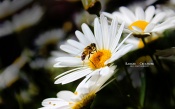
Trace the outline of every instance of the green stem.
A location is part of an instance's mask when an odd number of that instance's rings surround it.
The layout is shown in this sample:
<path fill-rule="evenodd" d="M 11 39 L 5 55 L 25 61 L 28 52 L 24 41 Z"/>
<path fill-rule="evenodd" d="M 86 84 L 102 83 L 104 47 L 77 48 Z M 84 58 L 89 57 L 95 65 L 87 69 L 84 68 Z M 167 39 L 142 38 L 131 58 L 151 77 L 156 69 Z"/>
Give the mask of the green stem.
<path fill-rule="evenodd" d="M 150 56 L 154 64 L 157 69 L 158 70 L 159 70 L 159 66 L 156 61 L 153 57 L 153 56 L 149 51 L 149 56 Z M 149 48 L 146 43 L 144 38 L 142 37 L 141 36 L 142 41 L 144 44 L 144 46 L 147 47 L 145 48 L 149 50 Z"/>
<path fill-rule="evenodd" d="M 17 100 L 19 105 L 19 109 L 23 109 L 22 105 L 22 101 L 19 95 L 20 94 L 15 94 L 15 96 Z"/>
<path fill-rule="evenodd" d="M 143 109 L 145 101 L 145 97 L 146 89 L 146 80 L 144 72 L 142 75 L 141 73 L 141 86 L 140 99 L 140 103 L 141 109 Z"/>

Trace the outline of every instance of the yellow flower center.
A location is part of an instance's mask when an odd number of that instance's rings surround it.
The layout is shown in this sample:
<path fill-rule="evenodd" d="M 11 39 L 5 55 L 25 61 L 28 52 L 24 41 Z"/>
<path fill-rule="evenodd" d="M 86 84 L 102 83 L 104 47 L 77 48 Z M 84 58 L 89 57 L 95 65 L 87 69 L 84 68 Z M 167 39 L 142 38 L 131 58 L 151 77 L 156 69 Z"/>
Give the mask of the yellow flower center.
<path fill-rule="evenodd" d="M 108 60 L 111 56 L 112 55 L 110 51 L 108 50 L 100 50 L 98 51 L 93 54 L 92 55 L 89 59 L 89 63 L 88 64 L 91 69 L 97 69 L 107 66 L 104 64 L 106 60 Z"/>
<path fill-rule="evenodd" d="M 72 109 L 86 109 L 87 106 L 88 108 L 91 104 L 96 94 L 94 93 L 89 93 L 88 95 L 84 96 L 82 100 L 78 102 L 75 103 L 72 107 Z"/>
<path fill-rule="evenodd" d="M 134 22 L 130 25 L 129 26 L 128 28 L 131 30 L 135 30 L 131 27 L 134 26 L 135 26 L 141 29 L 142 31 L 143 32 L 148 24 L 150 24 L 148 22 L 140 20 Z"/>

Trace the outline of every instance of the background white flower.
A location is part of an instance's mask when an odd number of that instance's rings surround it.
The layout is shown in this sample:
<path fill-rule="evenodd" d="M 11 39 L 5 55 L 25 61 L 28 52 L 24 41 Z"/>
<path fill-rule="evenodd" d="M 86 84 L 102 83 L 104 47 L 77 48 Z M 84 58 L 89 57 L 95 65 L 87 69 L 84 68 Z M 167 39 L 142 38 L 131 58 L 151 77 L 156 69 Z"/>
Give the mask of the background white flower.
<path fill-rule="evenodd" d="M 0 29 L 0 37 L 2 37 L 6 35 L 12 34 L 14 32 L 18 32 L 23 30 L 33 25 L 34 25 L 39 22 L 42 17 L 44 13 L 44 11 L 42 7 L 38 5 L 34 5 L 31 9 L 28 9 L 20 13 L 13 16 L 12 21 L 6 21 L 1 24 Z"/>
<path fill-rule="evenodd" d="M 1 2 L 0 5 L 0 18 L 6 17 L 7 16 L 17 11 L 26 5 L 32 2 L 34 0 L 11 0 L 13 1 L 9 0 L 5 0 Z"/>
<path fill-rule="evenodd" d="M 116 17 L 120 20 L 118 21 L 121 22 L 125 21 L 126 23 L 125 27 L 130 31 L 134 32 L 134 34 L 139 34 L 143 35 L 146 34 L 148 35 L 153 32 L 162 31 L 166 29 L 170 28 L 174 26 L 174 24 L 172 23 L 175 17 L 175 16 L 171 16 L 170 18 L 166 19 L 166 17 L 170 17 L 166 15 L 166 11 L 164 12 L 155 13 L 156 11 L 155 7 L 153 6 L 151 6 L 147 7 L 145 11 L 140 7 L 136 7 L 135 12 L 130 11 L 127 7 L 123 7 L 123 6 L 119 8 L 119 11 L 121 12 L 116 11 L 111 14 L 104 12 L 105 15 L 110 18 L 115 17 Z"/>
<path fill-rule="evenodd" d="M 55 43 L 59 41 L 57 40 L 61 40 L 65 35 L 65 32 L 61 29 L 52 29 L 54 30 L 47 31 L 39 35 L 37 39 L 35 41 L 35 45 L 39 47 L 42 46 L 43 46 L 49 43 Z"/>
<path fill-rule="evenodd" d="M 18 57 L 12 64 L 5 68 L 3 72 L 0 73 L 0 89 L 2 89 L 9 86 L 18 79 L 20 75 L 19 74 L 20 70 L 29 60 L 29 55 L 31 54 L 27 54 L 27 53 L 31 52 L 27 50 L 29 49 L 27 49 L 23 51 L 21 55 L 21 56 Z"/>

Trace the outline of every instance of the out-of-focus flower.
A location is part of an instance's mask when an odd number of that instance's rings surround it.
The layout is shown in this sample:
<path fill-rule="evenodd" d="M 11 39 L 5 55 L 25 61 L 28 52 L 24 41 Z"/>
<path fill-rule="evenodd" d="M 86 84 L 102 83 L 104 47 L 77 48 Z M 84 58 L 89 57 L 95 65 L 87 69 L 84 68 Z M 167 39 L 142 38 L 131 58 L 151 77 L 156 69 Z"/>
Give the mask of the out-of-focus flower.
<path fill-rule="evenodd" d="M 170 18 L 166 19 L 166 12 L 162 12 L 156 13 L 155 14 L 156 10 L 154 6 L 148 6 L 145 11 L 140 7 L 136 7 L 135 12 L 135 14 L 126 7 L 121 7 L 119 8 L 120 12 L 114 12 L 111 14 L 104 12 L 104 14 L 110 18 L 114 17 L 118 17 L 116 18 L 120 20 L 118 21 L 121 22 L 125 21 L 126 23 L 126 27 L 129 31 L 130 32 L 132 31 L 134 35 L 138 37 L 149 36 L 152 32 L 163 31 L 166 29 L 173 27 L 174 27 L 174 24 L 172 23 L 175 17 L 175 16 L 174 16 Z"/>
<path fill-rule="evenodd" d="M 170 3 L 174 5 L 175 5 L 175 1 L 174 0 L 170 0 Z"/>
<path fill-rule="evenodd" d="M 0 75 L 0 88 L 4 88 L 11 85 L 11 84 L 19 78 L 19 72 L 21 68 L 25 65 L 25 63 L 29 61 L 28 55 L 26 54 L 28 54 L 28 50 L 24 50 L 24 51 L 21 55 L 21 56 L 16 59 L 11 65 L 6 68 L 5 69 Z"/>
<path fill-rule="evenodd" d="M 20 31 L 31 26 L 35 24 L 40 20 L 44 13 L 44 11 L 42 7 L 38 5 L 34 5 L 31 9 L 26 10 L 18 15 L 15 15 L 12 20 L 13 25 L 15 29 L 15 31 Z"/>
<path fill-rule="evenodd" d="M 35 45 L 39 47 L 46 45 L 50 43 L 56 43 L 65 36 L 65 34 L 63 30 L 59 29 L 56 29 L 49 31 L 42 33 L 44 34 L 39 35 L 39 36 L 35 41 Z"/>
<path fill-rule="evenodd" d="M 15 14 L 17 15 L 13 16 L 12 21 L 5 21 L 5 22 L 1 24 L 0 29 L 0 37 L 10 34 L 14 32 L 17 32 L 25 29 L 35 24 L 40 21 L 40 20 L 44 13 L 44 11 L 42 7 L 38 5 L 33 6 L 31 9 L 26 10 L 19 14 Z"/>
<path fill-rule="evenodd" d="M 170 18 L 174 16 L 175 16 L 175 14 L 174 10 L 173 10 L 169 7 L 165 5 L 156 5 L 157 9 L 156 8 L 156 13 L 158 13 L 162 12 L 162 11 L 166 13 L 166 17 L 164 18 L 169 19 L 170 16 Z"/>
<path fill-rule="evenodd" d="M 162 4 L 157 4 L 156 7 L 162 10 L 169 10 L 170 9 L 175 10 L 175 1 L 173 0 L 169 0 L 164 3 Z"/>
<path fill-rule="evenodd" d="M 38 94 L 39 90 L 38 92 L 38 87 L 37 87 L 32 83 L 30 81 L 29 86 L 29 88 L 25 90 L 20 90 L 19 94 L 15 95 L 18 96 L 20 98 L 21 102 L 26 103 L 31 102 L 32 101 L 32 97 Z"/>
<path fill-rule="evenodd" d="M 51 49 L 47 50 L 49 45 L 49 48 L 51 44 L 52 45 L 55 46 L 53 47 L 57 46 L 58 42 L 62 41 L 63 37 L 64 39 L 65 33 L 62 29 L 54 29 L 43 33 L 40 35 L 39 36 L 35 41 L 36 42 L 34 42 L 38 49 L 39 55 L 44 55 L 48 54 L 46 52 L 48 51 L 50 53 L 49 51 Z M 50 61 L 47 61 L 51 59 L 49 58 L 48 60 L 45 56 L 45 58 L 43 57 L 39 57 L 41 58 L 36 58 L 36 59 L 30 62 L 30 66 L 35 69 L 40 68 L 45 68 L 50 67 Z M 53 67 L 53 64 L 52 65 Z"/>
<path fill-rule="evenodd" d="M 144 47 L 144 45 L 143 41 L 139 38 L 133 37 L 129 37 L 125 42 L 125 43 L 132 44 L 133 44 L 133 46 L 132 50 L 140 49 Z M 150 43 L 156 40 L 161 37 L 162 37 L 162 35 L 156 34 L 153 33 L 151 37 L 145 37 L 145 41 L 146 43 Z"/>
<path fill-rule="evenodd" d="M 139 6 L 143 8 L 144 9 L 148 6 L 149 6 L 156 2 L 158 0 L 146 0 L 142 1 L 140 0 L 136 0 L 138 1 L 134 1 L 128 4 L 127 7 L 132 11 L 134 11 L 137 6 Z"/>
<path fill-rule="evenodd" d="M 175 47 L 171 47 L 173 48 L 170 48 L 162 50 L 157 50 L 155 53 L 155 55 L 164 57 L 168 57 L 174 55 L 175 55 Z"/>
<path fill-rule="evenodd" d="M 65 56 L 63 57 L 67 56 L 71 56 L 66 53 L 62 51 L 51 51 L 51 57 L 49 57 L 46 63 L 46 67 L 49 68 L 53 68 L 53 65 L 57 63 L 55 60 L 57 57 L 61 57 Z"/>
<path fill-rule="evenodd" d="M 74 17 L 75 22 L 77 26 L 81 26 L 81 24 L 86 22 L 86 24 L 91 25 L 93 25 L 93 22 L 96 16 L 97 15 L 92 15 L 85 11 L 81 11 L 81 12 L 75 14 Z"/>
<path fill-rule="evenodd" d="M 123 40 L 119 43 L 120 38 L 123 31 L 124 26 L 124 22 L 119 29 L 117 28 L 118 24 L 116 19 L 114 19 L 110 25 L 108 25 L 108 21 L 106 17 L 103 16 L 105 15 L 101 15 L 99 20 L 97 17 L 94 21 L 94 35 L 92 32 L 89 27 L 85 24 L 82 24 L 82 29 L 83 33 L 79 31 L 76 31 L 75 33 L 79 41 L 80 42 L 73 40 L 68 40 L 66 45 L 61 45 L 60 47 L 63 51 L 67 52 L 70 56 L 65 56 L 56 58 L 57 63 L 53 66 L 56 67 L 60 68 L 67 67 L 77 67 L 61 74 L 56 77 L 57 79 L 54 84 L 61 84 L 59 83 L 65 84 L 69 83 L 83 77 L 88 75 L 92 75 L 100 71 L 102 76 L 103 75 L 109 71 L 106 71 L 106 67 L 111 67 L 112 63 L 119 58 L 128 52 L 132 48 L 131 44 L 124 45 L 125 40 L 133 33 L 131 33 Z"/>
<path fill-rule="evenodd" d="M 113 79 L 112 80 L 107 82 L 112 75 L 114 74 L 115 66 L 111 67 L 112 68 L 105 67 L 106 71 L 109 70 L 107 74 L 106 72 L 106 75 L 101 75 L 100 72 L 99 72 L 92 76 L 88 76 L 79 84 L 74 93 L 70 91 L 61 91 L 57 93 L 57 98 L 50 98 L 43 100 L 42 105 L 43 107 L 38 109 L 84 109 L 84 108 L 89 106 L 92 102 L 97 92 L 99 91 L 112 81 Z"/>
<path fill-rule="evenodd" d="M 4 1 L 0 3 L 0 18 L 2 18 L 14 13 L 15 12 L 17 11 L 26 5 L 33 1 L 34 0 L 4 0 Z"/>
<path fill-rule="evenodd" d="M 47 63 L 47 60 L 42 58 L 38 58 L 35 60 L 30 62 L 30 67 L 34 69 L 42 68 L 46 68 L 47 66 L 46 67 Z"/>

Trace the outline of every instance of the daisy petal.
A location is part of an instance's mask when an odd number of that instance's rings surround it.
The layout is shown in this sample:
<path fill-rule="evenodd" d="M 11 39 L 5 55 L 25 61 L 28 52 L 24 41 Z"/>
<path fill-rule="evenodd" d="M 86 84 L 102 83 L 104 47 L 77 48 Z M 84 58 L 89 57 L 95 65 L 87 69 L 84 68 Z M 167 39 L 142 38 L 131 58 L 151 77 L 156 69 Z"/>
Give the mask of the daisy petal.
<path fill-rule="evenodd" d="M 109 69 L 109 67 L 105 67 L 101 69 L 103 70 L 100 71 L 100 75 L 103 76 L 104 76 L 108 75 Z"/>
<path fill-rule="evenodd" d="M 142 32 L 142 28 L 141 30 L 140 28 L 136 26 L 132 26 L 133 30 L 139 32 L 139 33 Z"/>
<path fill-rule="evenodd" d="M 155 24 L 151 23 L 149 23 L 145 29 L 144 32 L 147 33 L 152 31 L 155 26 Z"/>
<path fill-rule="evenodd" d="M 136 17 L 137 18 L 139 18 L 136 20 L 144 20 L 145 18 L 145 14 L 142 8 L 141 7 L 137 7 L 135 11 Z"/>
<path fill-rule="evenodd" d="M 109 13 L 106 12 L 102 12 L 102 14 L 111 19 L 113 19 L 113 15 Z"/>
<path fill-rule="evenodd" d="M 150 21 L 155 13 L 155 7 L 153 6 L 149 6 L 145 11 L 145 19 L 147 22 L 151 22 Z"/>
<path fill-rule="evenodd" d="M 92 72 L 90 69 L 79 69 L 81 70 L 77 70 L 68 74 L 64 76 L 63 76 L 55 81 L 55 84 L 60 84 L 60 83 L 64 84 L 75 81 L 76 80 L 82 78 L 82 77 L 87 75 L 88 74 Z"/>
<path fill-rule="evenodd" d="M 99 84 L 104 85 L 104 84 L 114 73 L 114 69 L 115 71 L 116 66 L 114 67 L 113 65 L 113 68 L 105 67 L 105 69 L 101 72 L 103 73 L 107 72 L 107 75 L 101 75 L 104 77 L 99 79 L 98 80 L 96 84 Z M 98 86 L 100 87 L 102 86 Z M 100 89 L 101 88 L 99 88 L 99 89 Z"/>
<path fill-rule="evenodd" d="M 68 105 L 68 102 L 65 101 L 59 98 L 48 98 L 44 100 L 43 99 L 42 106 L 52 106 L 50 107 L 54 106 L 52 107 L 58 107 Z"/>
<path fill-rule="evenodd" d="M 82 63 L 81 59 L 76 57 L 59 57 L 55 59 L 56 61 L 63 62 L 76 63 Z"/>
<path fill-rule="evenodd" d="M 102 37 L 101 39 L 102 33 L 100 25 L 98 18 L 95 18 L 94 25 L 94 32 L 97 43 L 97 49 L 102 49 L 103 48 L 102 43 Z"/>
<path fill-rule="evenodd" d="M 73 74 L 73 73 L 67 75 L 65 75 L 69 77 L 65 77 L 68 79 L 65 79 L 62 83 L 62 84 L 66 84 L 72 82 L 81 78 L 87 75 L 92 72 L 90 69 L 86 69 L 84 70 L 80 70 L 78 73 L 78 71 Z"/>
<path fill-rule="evenodd" d="M 66 52 L 74 55 L 77 55 L 81 53 L 81 50 L 78 49 L 69 45 L 61 45 L 60 48 L 61 49 Z"/>
<path fill-rule="evenodd" d="M 152 19 L 150 23 L 156 23 L 154 24 L 161 22 L 165 17 L 167 15 L 163 12 L 156 14 L 154 18 Z"/>
<path fill-rule="evenodd" d="M 57 93 L 57 98 L 60 98 L 68 102 L 72 101 L 71 100 L 71 96 L 72 97 L 76 95 L 72 92 L 71 91 L 67 91 L 65 90 L 66 91 L 61 91 Z"/>
<path fill-rule="evenodd" d="M 93 77 L 95 76 L 93 75 L 98 75 L 101 70 L 102 69 L 98 69 L 94 71 L 93 71 L 88 75 L 86 77 L 77 87 L 78 90 L 80 86 L 81 87 L 84 86 L 84 85 L 87 81 L 88 79 L 88 82 L 90 78 Z"/>
<path fill-rule="evenodd" d="M 100 20 L 101 24 L 102 35 L 103 45 L 104 45 L 103 48 L 104 50 L 104 48 L 107 49 L 108 49 L 109 43 L 109 37 L 108 39 L 109 35 L 108 37 L 109 33 L 108 26 L 108 22 L 106 17 L 103 16 L 105 15 L 101 15 L 100 18 L 101 22 Z"/>
<path fill-rule="evenodd" d="M 82 35 L 84 34 L 79 31 L 77 31 L 75 32 L 76 36 L 80 42 L 86 46 L 89 44 L 91 43 L 84 37 L 86 36 Z"/>
<path fill-rule="evenodd" d="M 110 63 L 114 61 L 119 58 L 125 54 L 130 51 L 133 46 L 134 45 L 128 44 L 126 45 L 120 49 L 116 52 L 114 54 L 111 58 L 111 59 L 108 60 L 104 63 L 106 64 Z"/>
<path fill-rule="evenodd" d="M 135 16 L 132 11 L 131 12 L 128 8 L 124 7 L 120 7 L 119 9 L 123 15 L 125 15 L 129 20 L 130 21 L 132 22 L 137 20 Z"/>
<path fill-rule="evenodd" d="M 114 42 L 112 41 L 114 40 L 117 33 L 118 27 L 117 28 L 118 24 L 117 19 L 114 18 L 114 20 L 112 20 L 111 25 L 109 30 L 110 32 L 110 42 Z M 120 27 L 122 30 L 122 26 Z M 118 30 L 121 31 L 120 29 Z"/>
<path fill-rule="evenodd" d="M 66 67 L 64 66 L 71 67 L 69 66 L 75 67 L 82 66 L 83 65 L 81 59 L 80 58 L 72 57 L 60 57 L 55 59 L 57 60 L 55 61 L 59 61 L 55 64 L 54 63 L 54 67 Z"/>
<path fill-rule="evenodd" d="M 124 15 L 122 13 L 118 12 L 114 12 L 112 13 L 115 19 L 115 17 L 116 17 L 119 23 L 123 23 L 124 19 L 123 21 L 124 17 Z M 125 23 L 125 27 L 128 27 L 130 24 L 132 22 L 126 19 Z"/>
<path fill-rule="evenodd" d="M 67 39 L 67 41 L 70 45 L 75 47 L 76 48 L 80 50 L 83 50 L 85 47 L 83 44 L 78 42 L 74 40 L 69 39 L 68 41 Z"/>
<path fill-rule="evenodd" d="M 114 41 L 110 41 L 112 42 L 110 50 L 113 52 L 114 50 L 117 46 L 119 41 L 124 28 L 124 24 L 126 23 L 123 22 L 119 29 L 117 34 L 113 40 Z"/>
<path fill-rule="evenodd" d="M 83 23 L 81 27 L 82 27 L 82 31 L 83 31 L 85 37 L 92 43 L 96 43 L 96 42 L 94 38 L 94 36 L 92 32 L 88 26 L 84 23 Z"/>
<path fill-rule="evenodd" d="M 165 29 L 171 28 L 175 26 L 175 24 L 170 23 L 170 24 L 165 25 L 165 26 L 155 28 L 151 31 L 154 32 L 160 31 L 167 30 Z"/>
<path fill-rule="evenodd" d="M 116 47 L 118 48 L 114 48 L 116 49 L 112 52 L 114 53 L 120 48 L 127 39 L 129 37 L 131 37 L 129 36 L 133 33 L 129 33 L 131 34 L 128 34 L 122 42 L 120 42 L 120 44 Z"/>
<path fill-rule="evenodd" d="M 172 22 L 175 18 L 175 17 L 172 17 L 166 20 L 160 24 L 156 25 L 155 28 L 162 27 L 172 23 Z"/>
<path fill-rule="evenodd" d="M 65 72 L 61 74 L 54 78 L 56 79 L 61 77 L 67 74 L 77 70 L 82 69 L 81 67 L 77 67 L 79 68 L 72 69 Z"/>

